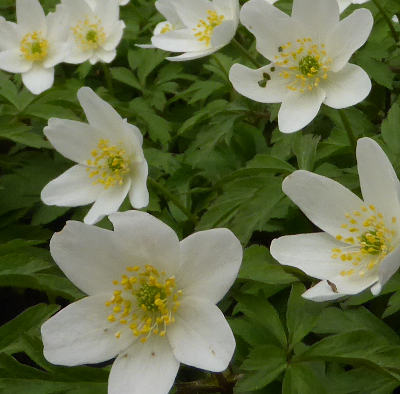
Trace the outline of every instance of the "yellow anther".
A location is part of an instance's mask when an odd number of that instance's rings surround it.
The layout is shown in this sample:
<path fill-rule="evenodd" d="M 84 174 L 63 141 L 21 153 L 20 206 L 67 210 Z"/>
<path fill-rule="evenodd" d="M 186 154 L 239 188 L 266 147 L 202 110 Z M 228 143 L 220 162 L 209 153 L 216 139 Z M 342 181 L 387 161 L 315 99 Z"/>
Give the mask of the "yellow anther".
<path fill-rule="evenodd" d="M 77 44 L 81 50 L 86 51 L 100 48 L 105 42 L 106 40 L 106 35 L 100 19 L 98 18 L 91 20 L 89 18 L 85 18 L 77 23 L 78 24 L 71 28 L 74 35 L 75 40 Z"/>
<path fill-rule="evenodd" d="M 194 29 L 193 27 L 194 35 L 198 41 L 203 42 L 208 46 L 210 46 L 213 33 L 214 29 L 222 23 L 224 19 L 224 15 L 219 15 L 216 11 L 208 10 L 207 13 L 208 15 L 205 21 L 202 18 Z"/>
<path fill-rule="evenodd" d="M 20 43 L 20 50 L 25 59 L 29 61 L 38 61 L 36 62 L 43 61 L 47 57 L 49 48 L 49 44 L 47 40 L 43 38 L 41 31 L 33 31 L 35 32 L 25 34 Z"/>
<path fill-rule="evenodd" d="M 86 164 L 89 166 L 87 169 L 90 178 L 96 178 L 93 183 L 96 184 L 102 184 L 106 190 L 110 187 L 123 184 L 126 176 L 130 171 L 129 161 L 126 157 L 126 153 L 124 149 L 116 146 L 110 146 L 108 140 L 101 139 L 98 144 L 98 150 L 95 155 L 92 153 L 93 159 L 86 160 Z M 132 267 L 127 267 L 128 271 Z"/>
<path fill-rule="evenodd" d="M 178 300 L 182 294 L 182 290 L 175 290 L 176 282 L 173 276 L 168 277 L 165 272 L 160 272 L 150 264 L 143 267 L 138 266 L 132 267 L 127 267 L 126 270 L 131 275 L 122 275 L 121 280 L 116 282 L 123 290 L 115 290 L 111 299 L 105 304 L 112 308 L 113 314 L 107 318 L 111 323 L 116 321 L 120 324 L 129 328 L 134 336 L 139 337 L 143 344 L 152 334 L 164 336 L 166 332 L 166 327 L 176 322 L 172 314 L 179 309 L 179 304 Z"/>

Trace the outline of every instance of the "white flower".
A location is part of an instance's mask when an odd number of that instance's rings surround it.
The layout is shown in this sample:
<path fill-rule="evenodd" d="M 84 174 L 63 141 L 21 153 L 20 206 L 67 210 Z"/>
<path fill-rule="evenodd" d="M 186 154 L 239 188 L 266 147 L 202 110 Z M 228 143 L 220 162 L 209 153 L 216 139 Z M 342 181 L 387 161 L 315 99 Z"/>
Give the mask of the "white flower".
<path fill-rule="evenodd" d="M 45 186 L 41 194 L 42 201 L 48 205 L 67 206 L 77 206 L 89 204 L 95 202 L 84 219 L 85 223 L 94 224 L 105 216 L 118 210 L 128 193 L 131 204 L 135 208 L 141 208 L 148 205 L 149 197 L 146 185 L 148 168 L 142 149 L 143 136 L 137 127 L 129 124 L 107 103 L 101 99 L 88 87 L 84 87 L 78 90 L 78 99 L 86 114 L 89 124 L 70 120 L 51 118 L 45 128 L 44 133 L 56 150 L 66 157 L 78 163 Z"/>
<path fill-rule="evenodd" d="M 340 13 L 344 11 L 346 8 L 352 4 L 363 4 L 369 1 L 370 0 L 336 0 L 338 1 Z"/>
<path fill-rule="evenodd" d="M 181 55 L 167 58 L 168 60 L 177 61 L 190 60 L 200 58 L 215 52 L 229 43 L 235 35 L 239 20 L 239 4 L 238 0 L 158 0 L 155 4 L 157 9 L 167 20 L 158 24 L 155 29 L 151 40 L 152 46 L 145 45 L 141 47 L 153 47 L 173 52 L 185 52 Z"/>
<path fill-rule="evenodd" d="M 34 94 L 39 94 L 52 86 L 54 81 L 54 66 L 63 61 L 67 50 L 66 41 L 68 31 L 68 27 L 65 22 L 65 15 L 61 12 L 51 13 L 46 16 L 38 0 L 16 0 L 16 11 L 17 23 L 9 22 L 4 22 L 0 23 L 0 68 L 6 71 L 14 73 L 21 73 L 24 85 Z"/>
<path fill-rule="evenodd" d="M 123 5 L 129 4 L 127 3 L 131 0 L 119 0 L 119 5 L 121 6 L 125 6 Z"/>
<path fill-rule="evenodd" d="M 369 77 L 359 66 L 347 63 L 353 53 L 365 43 L 373 25 L 373 19 L 369 10 L 359 9 L 339 22 L 339 10 L 336 0 L 294 0 L 291 18 L 264 0 L 249 0 L 242 8 L 240 16 L 242 23 L 256 36 L 258 52 L 273 62 L 257 70 L 253 70 L 240 64 L 234 64 L 230 71 L 230 80 L 237 91 L 248 98 L 265 103 L 282 103 L 278 116 L 279 128 L 282 132 L 288 133 L 296 131 L 304 127 L 314 119 L 318 112 L 322 103 L 337 109 L 351 106 L 363 100 L 370 93 L 371 85 Z"/>
<path fill-rule="evenodd" d="M 283 190 L 314 224 L 324 231 L 319 233 L 284 236 L 273 241 L 271 245 L 271 255 L 282 264 L 296 267 L 313 277 L 320 279 L 319 283 L 304 293 L 303 297 L 316 301 L 332 300 L 345 295 L 356 294 L 370 287 L 373 294 L 377 295 L 385 284 L 400 266 L 400 206 L 398 193 L 400 184 L 391 164 L 383 151 L 376 142 L 369 138 L 358 139 L 357 150 L 358 169 L 363 200 L 338 183 L 328 178 L 305 171 L 296 171 L 283 181 Z"/>
<path fill-rule="evenodd" d="M 230 230 L 221 228 L 194 233 L 180 242 L 175 232 L 162 222 L 146 213 L 137 210 L 113 214 L 109 217 L 114 226 L 114 232 L 70 220 L 61 232 L 54 235 L 50 243 L 51 254 L 58 265 L 72 282 L 89 296 L 69 305 L 41 326 L 45 358 L 52 363 L 69 366 L 106 361 L 117 356 L 110 372 L 108 394 L 167 394 L 172 385 L 181 362 L 195 367 L 212 371 L 222 371 L 227 367 L 234 351 L 235 341 L 231 330 L 222 313 L 215 304 L 221 300 L 233 283 L 237 275 L 242 257 L 242 249 L 240 243 Z"/>
<path fill-rule="evenodd" d="M 117 1 L 113 0 L 62 0 L 60 7 L 64 8 L 69 15 L 70 33 L 69 42 L 70 48 L 70 52 L 65 61 L 69 63 L 77 64 L 89 60 L 92 65 L 99 61 L 109 63 L 116 57 L 116 46 L 120 43 L 125 25 L 123 21 L 119 20 L 119 5 Z"/>

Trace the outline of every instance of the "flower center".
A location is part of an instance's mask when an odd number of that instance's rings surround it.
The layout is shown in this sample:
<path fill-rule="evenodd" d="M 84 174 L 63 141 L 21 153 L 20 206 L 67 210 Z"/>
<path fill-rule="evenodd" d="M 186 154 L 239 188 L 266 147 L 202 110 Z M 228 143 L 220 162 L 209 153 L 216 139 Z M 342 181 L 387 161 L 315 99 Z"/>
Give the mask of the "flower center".
<path fill-rule="evenodd" d="M 362 277 L 367 273 L 377 267 L 384 258 L 395 248 L 393 244 L 393 238 L 397 233 L 391 228 L 397 221 L 397 217 L 392 217 L 391 221 L 391 225 L 387 225 L 382 214 L 376 211 L 375 206 L 369 205 L 368 207 L 362 206 L 360 211 L 356 211 L 346 214 L 347 222 L 340 227 L 355 235 L 347 238 L 340 234 L 336 236 L 337 241 L 342 241 L 348 245 L 344 247 L 332 249 L 332 259 L 339 259 L 351 265 L 339 273 L 343 276 L 350 276 L 356 273 Z"/>
<path fill-rule="evenodd" d="M 308 55 L 302 58 L 299 63 L 299 69 L 302 74 L 306 76 L 310 75 L 308 74 L 314 75 L 318 73 L 320 69 L 320 65 L 316 57 Z"/>
<path fill-rule="evenodd" d="M 213 33 L 214 29 L 222 23 L 224 19 L 224 15 L 218 15 L 216 11 L 208 10 L 207 12 L 208 16 L 207 16 L 206 20 L 201 19 L 194 29 L 192 30 L 196 33 L 194 34 L 198 41 L 203 42 L 208 46 L 210 46 L 211 40 Z"/>
<path fill-rule="evenodd" d="M 274 63 L 280 68 L 279 76 L 287 80 L 287 89 L 303 93 L 307 91 L 311 91 L 315 88 L 318 87 L 322 80 L 327 80 L 332 59 L 328 57 L 324 44 L 319 45 L 314 43 L 311 38 L 297 39 L 295 43 L 289 42 L 278 48 L 279 54 L 276 55 Z"/>
<path fill-rule="evenodd" d="M 87 160 L 86 164 L 90 167 L 86 168 L 90 178 L 95 178 L 93 184 L 103 184 L 105 189 L 117 185 L 123 185 L 125 177 L 130 171 L 129 161 L 126 157 L 126 151 L 117 146 L 110 146 L 108 140 L 101 139 L 98 144 L 97 149 L 94 149 L 91 153 L 92 159 Z"/>
<path fill-rule="evenodd" d="M 71 28 L 73 32 L 75 40 L 80 48 L 85 51 L 98 48 L 104 43 L 106 39 L 106 35 L 102 26 L 101 20 L 97 17 L 94 22 L 87 17 L 83 20 L 79 21 L 77 25 Z"/>
<path fill-rule="evenodd" d="M 48 52 L 48 41 L 42 37 L 42 33 L 39 31 L 34 31 L 36 32 L 26 34 L 22 39 L 20 43 L 20 50 L 24 56 L 26 60 L 33 61 L 40 61 L 44 60 L 47 56 Z"/>
<path fill-rule="evenodd" d="M 108 317 L 108 321 L 112 323 L 118 322 L 121 326 L 123 332 L 126 326 L 135 337 L 139 337 L 142 343 L 146 342 L 151 335 L 158 335 L 162 337 L 166 335 L 167 327 L 175 322 L 173 315 L 178 309 L 180 305 L 179 300 L 182 294 L 182 290 L 177 290 L 174 276 L 168 277 L 165 272 L 160 272 L 150 264 L 143 267 L 136 266 L 127 268 L 128 275 L 123 274 L 120 281 L 116 280 L 112 283 L 119 288 L 114 291 L 112 298 L 106 302 L 106 306 L 112 308 L 112 312 Z M 115 335 L 118 339 L 123 334 L 120 330 Z"/>

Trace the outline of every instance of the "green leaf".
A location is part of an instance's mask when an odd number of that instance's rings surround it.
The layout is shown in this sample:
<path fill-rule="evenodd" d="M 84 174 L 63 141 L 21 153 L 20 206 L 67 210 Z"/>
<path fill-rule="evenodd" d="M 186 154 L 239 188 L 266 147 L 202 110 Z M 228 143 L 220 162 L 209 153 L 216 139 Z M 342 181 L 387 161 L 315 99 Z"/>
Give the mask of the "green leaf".
<path fill-rule="evenodd" d="M 283 267 L 274 261 L 268 249 L 259 245 L 253 245 L 246 249 L 245 248 L 244 257 L 238 277 L 240 279 L 245 279 L 270 284 L 280 284 L 284 285 L 292 283 L 298 280 L 295 276 L 285 271 Z"/>
<path fill-rule="evenodd" d="M 400 102 L 395 102 L 390 109 L 387 117 L 382 123 L 381 129 L 383 138 L 389 149 L 395 153 L 396 155 L 400 155 L 400 131 L 399 127 L 400 121 Z"/>
<path fill-rule="evenodd" d="M 239 303 L 237 307 L 237 310 L 242 312 L 251 319 L 262 325 L 272 336 L 271 340 L 276 342 L 282 346 L 281 347 L 285 348 L 287 344 L 286 334 L 284 328 L 276 311 L 272 305 L 265 298 L 258 296 L 240 294 L 235 296 Z"/>
<path fill-rule="evenodd" d="M 271 345 L 263 345 L 251 351 L 248 357 L 241 366 L 241 369 L 251 372 L 245 374 L 238 382 L 235 387 L 234 393 L 246 392 L 261 389 L 277 378 L 286 368 L 286 363 L 287 363 L 285 351 L 281 348 Z"/>
<path fill-rule="evenodd" d="M 323 394 L 327 394 L 327 381 L 323 375 L 319 373 L 313 366 L 313 364 L 307 363 L 298 363 L 289 365 L 284 377 L 282 390 L 282 394 L 309 394 L 313 393 Z"/>
<path fill-rule="evenodd" d="M 286 318 L 287 325 L 289 333 L 289 343 L 292 347 L 301 341 L 315 326 L 323 308 L 325 307 L 324 303 L 319 303 L 307 300 L 301 296 L 306 290 L 303 284 L 297 283 L 292 286 L 292 288 L 288 302 Z"/>
<path fill-rule="evenodd" d="M 15 318 L 0 327 L 0 352 L 5 352 L 9 346 L 19 339 L 22 334 L 25 334 L 43 323 L 51 316 L 61 308 L 57 305 L 51 305 L 39 304 L 27 309 Z"/>

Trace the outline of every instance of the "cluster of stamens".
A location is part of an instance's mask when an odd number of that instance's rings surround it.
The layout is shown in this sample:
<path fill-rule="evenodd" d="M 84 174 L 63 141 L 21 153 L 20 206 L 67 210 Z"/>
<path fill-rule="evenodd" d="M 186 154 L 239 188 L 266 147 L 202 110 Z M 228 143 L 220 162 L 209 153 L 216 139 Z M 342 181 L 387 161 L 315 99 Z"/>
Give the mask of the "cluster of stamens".
<path fill-rule="evenodd" d="M 182 290 L 177 290 L 174 276 L 167 277 L 166 272 L 160 272 L 150 264 L 143 267 L 136 266 L 132 267 L 127 267 L 127 274 L 122 275 L 121 281 L 115 280 L 113 283 L 118 289 L 114 291 L 112 298 L 105 305 L 113 310 L 107 319 L 111 323 L 117 322 L 122 326 L 121 330 L 116 332 L 116 338 L 120 338 L 123 332 L 126 332 L 125 328 L 128 328 L 133 336 L 138 337 L 142 343 L 145 343 L 151 335 L 157 335 L 163 337 L 166 335 L 167 327 L 175 322 L 174 314 L 178 309 L 180 305 L 179 299 L 182 295 Z"/>
<path fill-rule="evenodd" d="M 27 33 L 22 39 L 20 43 L 20 50 L 27 61 L 42 61 L 47 57 L 49 44 L 47 40 L 43 38 L 41 31 L 36 31 L 32 33 Z"/>
<path fill-rule="evenodd" d="M 397 221 L 396 217 L 391 217 L 391 226 L 386 226 L 383 214 L 377 212 L 374 205 L 362 206 L 360 211 L 356 211 L 346 214 L 347 222 L 340 226 L 347 231 L 347 235 L 352 234 L 349 236 L 337 235 L 336 239 L 349 245 L 342 248 L 336 248 L 332 249 L 332 259 L 341 259 L 341 261 L 350 263 L 349 269 L 344 269 L 339 273 L 343 276 L 350 276 L 356 273 L 362 277 L 367 273 L 377 267 L 384 257 L 393 250 L 392 239 L 396 233 L 392 228 Z"/>
<path fill-rule="evenodd" d="M 94 178 L 94 184 L 103 184 L 105 189 L 117 185 L 123 185 L 125 177 L 130 171 L 129 162 L 126 157 L 126 151 L 117 146 L 110 146 L 108 140 L 101 139 L 98 144 L 97 149 L 94 149 L 91 153 L 92 159 L 87 160 L 86 164 L 90 167 L 86 168 L 90 178 Z"/>
<path fill-rule="evenodd" d="M 292 91 L 298 91 L 302 93 L 310 91 L 319 86 L 322 80 L 328 79 L 328 73 L 332 59 L 328 57 L 324 44 L 319 45 L 314 43 L 311 38 L 302 38 L 293 43 L 289 42 L 277 49 L 279 53 L 275 56 L 274 63 L 281 69 L 278 75 L 287 80 L 287 88 Z"/>
<path fill-rule="evenodd" d="M 75 39 L 78 44 L 82 50 L 90 50 L 99 48 L 106 40 L 106 35 L 102 26 L 101 20 L 97 18 L 93 23 L 87 16 L 83 21 L 79 21 L 77 25 L 71 28 L 74 34 Z"/>
<path fill-rule="evenodd" d="M 165 24 L 162 29 L 161 28 L 160 34 L 164 34 L 168 32 L 173 31 L 173 26 L 169 23 L 165 23 Z"/>
<path fill-rule="evenodd" d="M 208 10 L 207 12 L 208 16 L 207 16 L 206 20 L 201 19 L 197 25 L 193 30 L 195 32 L 194 36 L 196 37 L 198 41 L 203 42 L 208 46 L 210 45 L 214 29 L 222 23 L 224 19 L 224 15 L 218 15 L 216 11 Z"/>

